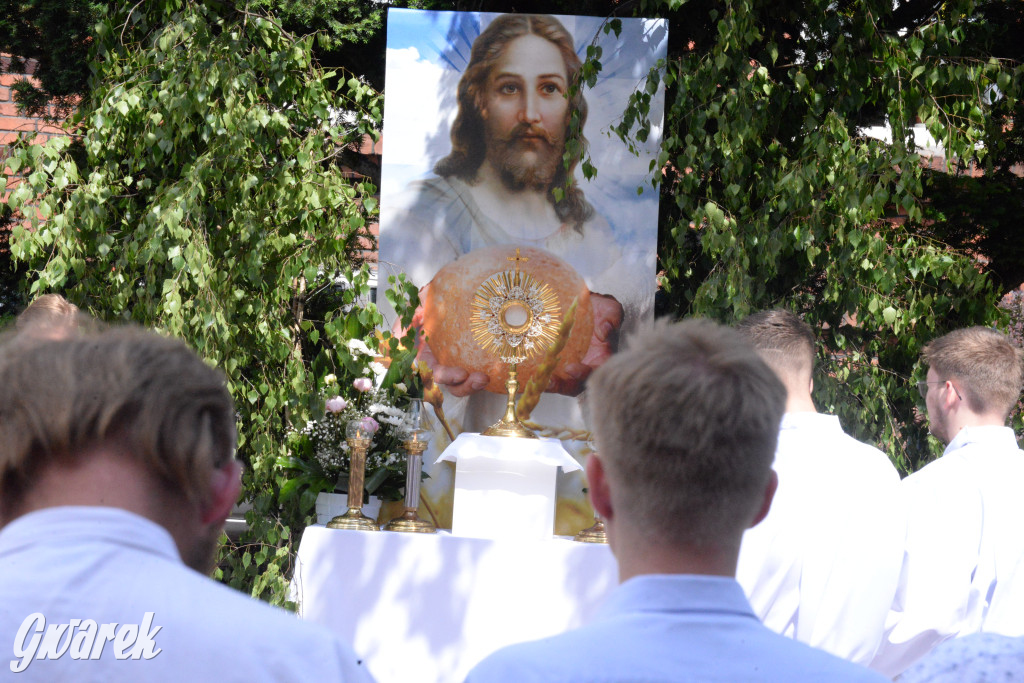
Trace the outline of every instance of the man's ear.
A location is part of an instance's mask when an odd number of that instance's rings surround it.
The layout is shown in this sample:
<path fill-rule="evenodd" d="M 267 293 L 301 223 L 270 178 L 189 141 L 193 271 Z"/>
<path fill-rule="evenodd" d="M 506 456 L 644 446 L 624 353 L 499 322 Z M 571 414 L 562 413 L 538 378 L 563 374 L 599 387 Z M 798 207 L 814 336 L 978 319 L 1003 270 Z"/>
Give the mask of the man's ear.
<path fill-rule="evenodd" d="M 944 385 L 945 393 L 941 403 L 946 410 L 951 412 L 957 410 L 962 402 L 961 396 L 963 395 L 959 388 L 954 385 L 952 381 L 946 380 Z"/>
<path fill-rule="evenodd" d="M 202 511 L 202 521 L 204 525 L 215 524 L 219 525 L 223 523 L 238 500 L 241 489 L 241 463 L 237 460 L 231 459 L 221 467 L 213 470 L 210 476 L 210 485 L 208 501 Z"/>
<path fill-rule="evenodd" d="M 762 522 L 769 512 L 778 484 L 778 479 L 777 474 L 773 468 L 770 472 L 769 480 L 764 492 L 764 496 L 760 508 L 749 526 L 753 527 Z"/>
<path fill-rule="evenodd" d="M 610 492 L 604 469 L 603 463 L 597 454 L 592 454 L 588 456 L 585 469 L 591 505 L 597 514 L 608 522 L 614 518 L 614 511 L 612 506 Z"/>

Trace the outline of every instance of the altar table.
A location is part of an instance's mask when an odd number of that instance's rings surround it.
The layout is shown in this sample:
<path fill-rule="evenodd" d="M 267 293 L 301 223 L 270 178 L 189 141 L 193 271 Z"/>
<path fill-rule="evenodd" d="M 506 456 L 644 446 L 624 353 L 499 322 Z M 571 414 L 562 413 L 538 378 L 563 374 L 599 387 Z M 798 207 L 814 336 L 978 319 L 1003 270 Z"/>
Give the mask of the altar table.
<path fill-rule="evenodd" d="M 476 663 L 503 646 L 556 634 L 588 622 L 607 594 L 617 583 L 617 565 L 607 545 L 578 543 L 564 537 L 538 541 L 461 538 L 442 531 L 436 535 L 327 529 L 317 524 L 306 528 L 299 548 L 293 590 L 302 618 L 333 628 L 364 659 L 378 683 L 459 683 Z"/>

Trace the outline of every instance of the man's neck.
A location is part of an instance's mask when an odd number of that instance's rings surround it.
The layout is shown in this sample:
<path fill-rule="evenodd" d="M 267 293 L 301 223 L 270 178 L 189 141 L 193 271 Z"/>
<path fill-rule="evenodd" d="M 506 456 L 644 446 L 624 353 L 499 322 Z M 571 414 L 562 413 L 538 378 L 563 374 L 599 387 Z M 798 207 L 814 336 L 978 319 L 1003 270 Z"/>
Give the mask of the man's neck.
<path fill-rule="evenodd" d="M 975 413 L 968 411 L 962 411 L 955 416 L 951 422 L 951 428 L 947 445 L 965 428 L 988 427 L 1005 427 L 1005 417 L 997 415 L 984 415 Z"/>
<path fill-rule="evenodd" d="M 619 579 L 621 583 L 631 578 L 647 574 L 682 574 L 735 577 L 739 548 L 726 548 L 719 546 L 681 547 L 649 537 L 626 539 L 616 538 L 613 548 L 619 567 Z"/>
<path fill-rule="evenodd" d="M 809 372 L 800 372 L 792 370 L 768 352 L 762 352 L 761 356 L 768 364 L 785 387 L 787 395 L 786 413 L 816 413 L 817 411 L 811 396 L 813 386 Z"/>
<path fill-rule="evenodd" d="M 528 239 L 541 239 L 555 232 L 561 227 L 561 223 L 548 196 L 548 190 L 528 188 L 517 190 L 507 187 L 499 173 L 486 159 L 478 171 L 475 181 L 470 187 L 471 194 L 481 210 L 514 237 L 518 236 Z M 514 211 L 510 211 L 510 207 L 514 207 Z"/>
<path fill-rule="evenodd" d="M 121 454 L 115 449 L 98 446 L 78 454 L 73 462 L 54 462 L 44 467 L 38 472 L 20 504 L 4 522 L 9 523 L 19 516 L 47 508 L 63 506 L 94 506 L 115 508 L 132 512 L 164 527 L 173 537 L 183 557 L 192 545 L 191 540 L 200 526 L 199 511 L 192 506 L 183 504 L 169 493 L 138 459 Z"/>

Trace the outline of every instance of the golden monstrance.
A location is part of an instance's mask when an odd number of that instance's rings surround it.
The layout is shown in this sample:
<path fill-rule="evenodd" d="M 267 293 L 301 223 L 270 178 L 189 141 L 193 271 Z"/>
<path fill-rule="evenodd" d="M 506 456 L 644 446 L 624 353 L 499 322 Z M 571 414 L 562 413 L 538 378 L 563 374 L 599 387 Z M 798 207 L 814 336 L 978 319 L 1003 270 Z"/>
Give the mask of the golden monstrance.
<path fill-rule="evenodd" d="M 481 433 L 482 435 L 527 438 L 538 438 L 532 431 L 519 422 L 516 413 L 517 365 L 545 348 L 555 340 L 560 320 L 560 308 L 557 295 L 550 286 L 529 274 L 520 271 L 519 264 L 529 260 L 520 255 L 520 248 L 516 248 L 516 255 L 507 259 L 515 263 L 514 269 L 495 274 L 482 283 L 474 295 L 471 327 L 474 338 L 481 347 L 495 354 L 510 367 L 506 383 L 507 401 L 504 418 Z"/>

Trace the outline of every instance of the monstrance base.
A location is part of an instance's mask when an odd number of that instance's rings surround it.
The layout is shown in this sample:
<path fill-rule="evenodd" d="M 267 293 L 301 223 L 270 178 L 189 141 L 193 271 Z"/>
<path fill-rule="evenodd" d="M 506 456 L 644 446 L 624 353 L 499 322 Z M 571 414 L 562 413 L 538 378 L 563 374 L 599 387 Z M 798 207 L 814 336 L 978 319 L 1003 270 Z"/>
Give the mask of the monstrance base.
<path fill-rule="evenodd" d="M 539 438 L 534 432 L 519 422 L 509 422 L 503 419 L 480 433 L 486 436 L 523 438 L 529 438 L 534 439 Z"/>

